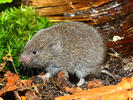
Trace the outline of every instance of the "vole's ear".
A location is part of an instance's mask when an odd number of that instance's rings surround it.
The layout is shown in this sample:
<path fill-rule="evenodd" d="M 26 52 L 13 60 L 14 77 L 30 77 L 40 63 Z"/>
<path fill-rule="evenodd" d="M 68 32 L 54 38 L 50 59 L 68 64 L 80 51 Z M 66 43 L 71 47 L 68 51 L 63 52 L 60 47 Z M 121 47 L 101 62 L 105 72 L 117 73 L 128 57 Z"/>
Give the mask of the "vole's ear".
<path fill-rule="evenodd" d="M 61 51 L 62 49 L 62 41 L 56 38 L 52 40 L 51 41 L 50 46 L 53 52 L 54 51 Z"/>

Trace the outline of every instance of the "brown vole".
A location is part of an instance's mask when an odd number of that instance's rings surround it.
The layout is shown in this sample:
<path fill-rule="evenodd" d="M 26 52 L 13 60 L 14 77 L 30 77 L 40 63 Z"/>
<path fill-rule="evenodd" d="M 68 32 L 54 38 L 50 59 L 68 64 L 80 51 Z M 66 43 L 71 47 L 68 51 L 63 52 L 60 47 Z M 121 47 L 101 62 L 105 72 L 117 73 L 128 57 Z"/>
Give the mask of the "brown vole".
<path fill-rule="evenodd" d="M 26 45 L 22 54 L 21 55 L 20 60 L 24 66 L 31 67 L 44 67 L 47 72 L 46 76 L 47 78 L 56 74 L 60 71 L 64 69 L 71 73 L 75 73 L 80 79 L 79 83 L 76 85 L 80 86 L 84 81 L 84 78 L 86 75 L 99 73 L 98 72 L 100 71 L 100 67 L 104 64 L 104 62 L 106 55 L 106 43 L 103 39 L 103 37 L 99 34 L 97 30 L 91 26 L 88 25 L 80 22 L 70 22 L 66 23 L 60 23 L 53 26 L 49 28 L 40 30 L 37 34 L 33 36 L 33 37 Z"/>

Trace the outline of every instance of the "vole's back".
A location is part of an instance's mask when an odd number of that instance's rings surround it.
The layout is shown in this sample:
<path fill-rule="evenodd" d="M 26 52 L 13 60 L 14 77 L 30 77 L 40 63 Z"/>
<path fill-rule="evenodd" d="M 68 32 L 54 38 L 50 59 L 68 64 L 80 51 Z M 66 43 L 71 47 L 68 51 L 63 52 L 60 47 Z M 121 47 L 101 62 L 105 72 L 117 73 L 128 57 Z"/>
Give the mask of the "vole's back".
<path fill-rule="evenodd" d="M 65 62 L 69 64 L 69 63 L 76 63 L 84 61 L 82 62 L 85 62 L 83 63 L 88 62 L 89 65 L 94 66 L 103 63 L 104 59 L 105 59 L 106 49 L 106 45 L 105 41 L 104 41 L 102 36 L 97 32 L 97 30 L 92 27 L 82 23 L 78 22 L 71 22 L 69 23 L 62 23 L 55 26 L 57 28 L 50 28 L 53 30 L 52 34 L 56 34 L 63 42 L 63 55 L 66 59 L 64 63 L 66 63 Z M 75 64 L 73 66 L 74 68 Z M 67 65 L 69 66 L 71 65 Z"/>

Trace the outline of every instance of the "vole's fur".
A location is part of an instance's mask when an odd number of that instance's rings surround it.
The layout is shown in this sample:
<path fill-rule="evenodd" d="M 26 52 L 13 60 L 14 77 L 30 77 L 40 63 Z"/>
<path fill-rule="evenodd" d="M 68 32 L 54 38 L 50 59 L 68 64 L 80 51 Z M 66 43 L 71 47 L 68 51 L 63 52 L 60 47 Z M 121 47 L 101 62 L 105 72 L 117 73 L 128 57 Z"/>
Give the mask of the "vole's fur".
<path fill-rule="evenodd" d="M 53 75 L 57 73 L 61 70 L 64 69 L 71 73 L 75 73 L 80 79 L 80 80 L 84 81 L 84 77 L 87 75 L 91 74 L 95 74 L 100 71 L 100 68 L 104 63 L 106 56 L 106 43 L 103 38 L 98 32 L 95 28 L 86 24 L 79 22 L 70 22 L 66 23 L 60 23 L 53 26 L 49 28 L 40 30 L 37 34 L 33 36 L 33 37 L 26 45 L 22 54 L 21 55 L 20 60 L 25 66 L 30 67 L 41 67 L 45 68 L 47 72 Z"/>

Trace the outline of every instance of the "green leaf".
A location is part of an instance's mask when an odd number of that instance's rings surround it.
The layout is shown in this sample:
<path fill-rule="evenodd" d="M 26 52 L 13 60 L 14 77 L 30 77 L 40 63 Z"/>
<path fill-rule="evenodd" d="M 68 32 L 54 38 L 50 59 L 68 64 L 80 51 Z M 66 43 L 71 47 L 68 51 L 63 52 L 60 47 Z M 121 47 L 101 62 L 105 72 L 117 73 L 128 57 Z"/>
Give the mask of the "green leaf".
<path fill-rule="evenodd" d="M 11 0 L 0 0 L 0 3 L 11 3 L 13 1 Z"/>

